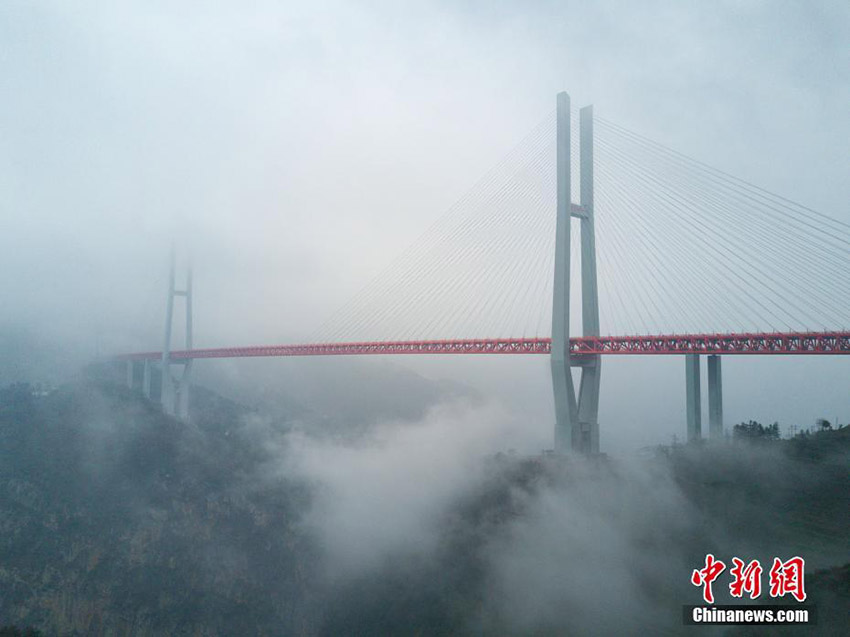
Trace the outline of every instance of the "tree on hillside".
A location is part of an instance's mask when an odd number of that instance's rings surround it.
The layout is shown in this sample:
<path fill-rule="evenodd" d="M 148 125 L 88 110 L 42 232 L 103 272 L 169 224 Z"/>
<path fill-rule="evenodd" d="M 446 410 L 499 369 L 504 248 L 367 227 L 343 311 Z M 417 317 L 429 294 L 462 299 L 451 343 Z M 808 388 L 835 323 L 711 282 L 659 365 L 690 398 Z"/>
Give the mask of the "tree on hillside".
<path fill-rule="evenodd" d="M 822 431 L 832 430 L 832 425 L 829 420 L 822 418 L 818 418 L 816 422 L 817 427 Z"/>
<path fill-rule="evenodd" d="M 747 422 L 734 425 L 733 430 L 733 437 L 735 440 L 758 441 L 769 441 L 780 439 L 779 426 L 777 422 L 767 426 L 753 420 Z"/>

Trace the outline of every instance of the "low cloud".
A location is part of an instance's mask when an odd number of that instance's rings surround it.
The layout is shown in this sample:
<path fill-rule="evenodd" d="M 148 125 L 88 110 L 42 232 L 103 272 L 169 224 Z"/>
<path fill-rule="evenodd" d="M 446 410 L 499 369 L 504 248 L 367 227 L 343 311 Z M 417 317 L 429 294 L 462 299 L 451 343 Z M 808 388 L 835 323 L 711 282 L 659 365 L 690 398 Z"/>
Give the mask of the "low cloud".
<path fill-rule="evenodd" d="M 388 556 L 399 553 L 426 554 L 434 549 L 439 537 L 443 513 L 461 496 L 480 484 L 482 477 L 482 458 L 504 448 L 503 440 L 518 437 L 521 425 L 497 405 L 474 406 L 458 402 L 436 407 L 419 423 L 387 423 L 373 429 L 368 439 L 348 444 L 296 434 L 291 435 L 286 469 L 317 484 L 316 498 L 308 522 L 318 533 L 328 554 L 328 562 L 336 574 L 358 574 L 381 565 Z"/>

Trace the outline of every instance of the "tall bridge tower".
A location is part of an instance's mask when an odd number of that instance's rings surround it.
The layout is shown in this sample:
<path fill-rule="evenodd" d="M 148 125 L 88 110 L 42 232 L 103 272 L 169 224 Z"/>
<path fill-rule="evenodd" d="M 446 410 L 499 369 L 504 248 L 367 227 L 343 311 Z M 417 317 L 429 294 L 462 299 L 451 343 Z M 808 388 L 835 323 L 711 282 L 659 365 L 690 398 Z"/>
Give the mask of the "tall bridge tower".
<path fill-rule="evenodd" d="M 185 349 L 190 351 L 193 347 L 192 282 L 192 269 L 191 264 L 187 266 L 185 287 L 181 290 L 175 289 L 175 278 L 176 262 L 174 250 L 172 250 L 170 260 L 169 283 L 166 310 L 165 336 L 161 359 L 162 382 L 161 387 L 161 400 L 164 411 L 185 421 L 189 419 L 189 400 L 192 365 L 193 359 L 189 358 L 182 359 L 175 364 L 183 365 L 183 371 L 179 378 L 172 377 L 171 367 L 175 363 L 171 358 L 171 343 L 174 306 L 174 299 L 181 296 L 185 301 Z"/>
<path fill-rule="evenodd" d="M 573 216 L 580 219 L 582 326 L 583 337 L 600 336 L 599 319 L 594 217 L 593 174 L 593 116 L 592 105 L 580 109 L 580 207 L 572 205 L 571 170 L 571 116 L 569 94 L 562 92 L 557 95 L 557 211 L 551 354 L 550 359 L 555 408 L 555 453 L 565 453 L 570 450 L 586 454 L 599 453 L 599 434 L 598 413 L 601 367 L 600 355 L 572 357 L 570 353 L 571 229 Z M 578 396 L 576 397 L 571 367 L 580 367 L 580 382 Z"/>

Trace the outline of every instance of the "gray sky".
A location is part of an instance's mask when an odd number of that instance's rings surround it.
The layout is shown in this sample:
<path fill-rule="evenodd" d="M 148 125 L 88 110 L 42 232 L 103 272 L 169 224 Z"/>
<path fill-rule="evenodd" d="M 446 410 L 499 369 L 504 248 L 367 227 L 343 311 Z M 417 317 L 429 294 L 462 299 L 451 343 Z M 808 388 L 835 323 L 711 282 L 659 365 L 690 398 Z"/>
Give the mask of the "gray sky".
<path fill-rule="evenodd" d="M 301 338 L 363 285 L 464 192 L 554 106 L 554 93 L 567 89 L 577 104 L 594 102 L 597 113 L 689 155 L 850 223 L 850 109 L 850 6 L 845 2 L 520 2 L 370 3 L 52 2 L 6 1 L 0 7 L 0 283 L 4 299 L 3 324 L 27 323 L 40 333 L 94 352 L 97 340 L 103 350 L 159 348 L 164 298 L 165 257 L 171 240 L 194 255 L 196 266 L 196 341 L 200 346 L 278 342 Z M 847 412 L 847 361 L 726 360 L 727 418 L 804 419 Z M 603 421 L 635 420 L 652 439 L 677 429 L 684 398 L 681 360 L 608 362 L 603 387 Z M 516 405 L 537 404 L 530 415 L 551 419 L 546 361 L 408 362 L 428 374 L 479 378 L 492 387 L 523 387 Z"/>

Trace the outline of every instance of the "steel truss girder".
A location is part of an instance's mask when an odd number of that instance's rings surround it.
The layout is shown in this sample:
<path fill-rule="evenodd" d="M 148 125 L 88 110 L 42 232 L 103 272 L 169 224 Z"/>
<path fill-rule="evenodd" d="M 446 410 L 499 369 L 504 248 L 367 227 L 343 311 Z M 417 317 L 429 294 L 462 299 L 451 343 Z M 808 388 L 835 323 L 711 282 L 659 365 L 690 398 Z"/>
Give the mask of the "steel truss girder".
<path fill-rule="evenodd" d="M 580 337 L 570 339 L 571 364 L 581 365 L 587 356 L 716 354 L 729 355 L 850 355 L 850 332 L 846 331 L 822 332 L 761 333 Z M 212 348 L 171 351 L 171 361 L 223 358 L 361 355 L 468 354 L 549 354 L 551 350 L 551 338 L 509 338 L 505 339 L 464 339 L 397 341 L 376 341 Z M 161 352 L 152 351 L 118 355 L 117 360 L 155 360 L 161 358 Z"/>
<path fill-rule="evenodd" d="M 850 354 L 850 332 L 844 331 L 808 332 L 668 335 L 652 336 L 586 337 L 571 340 L 571 351 L 575 356 L 590 355 L 650 355 L 701 354 L 760 355 L 778 354 L 787 355 L 797 354 L 808 355 Z"/>

